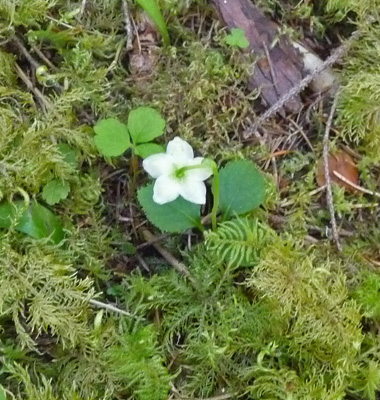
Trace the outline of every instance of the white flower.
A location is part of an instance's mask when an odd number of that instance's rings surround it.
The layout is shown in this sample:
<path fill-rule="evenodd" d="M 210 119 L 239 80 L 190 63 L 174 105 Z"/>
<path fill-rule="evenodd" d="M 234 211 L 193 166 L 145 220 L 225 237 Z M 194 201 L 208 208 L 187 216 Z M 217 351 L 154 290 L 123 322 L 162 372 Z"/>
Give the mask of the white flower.
<path fill-rule="evenodd" d="M 186 167 L 193 167 L 201 164 L 204 157 L 198 157 L 194 158 L 194 153 L 192 147 L 185 141 L 178 137 L 176 137 L 168 143 L 166 153 L 155 154 L 148 157 L 143 161 L 143 167 L 148 174 L 155 179 L 153 199 L 157 204 L 163 204 L 174 201 L 179 196 L 193 203 L 200 204 L 205 204 L 206 200 L 206 187 L 204 181 L 212 175 L 212 169 L 207 166 L 201 166 L 198 168 L 186 169 Z"/>

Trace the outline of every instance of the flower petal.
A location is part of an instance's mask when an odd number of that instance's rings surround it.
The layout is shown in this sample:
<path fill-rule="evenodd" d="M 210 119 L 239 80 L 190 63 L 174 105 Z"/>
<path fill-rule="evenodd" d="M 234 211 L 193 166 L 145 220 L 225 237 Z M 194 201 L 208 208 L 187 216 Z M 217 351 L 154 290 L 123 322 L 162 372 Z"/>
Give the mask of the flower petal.
<path fill-rule="evenodd" d="M 212 169 L 209 167 L 204 166 L 204 168 L 200 168 L 188 170 L 186 172 L 186 178 L 197 181 L 203 181 L 209 178 L 213 173 Z M 187 164 L 187 166 L 200 165 L 202 162 L 204 158 L 202 157 L 196 157 Z"/>
<path fill-rule="evenodd" d="M 170 155 L 175 158 L 176 162 L 179 162 L 184 163 L 188 160 L 192 160 L 194 157 L 194 153 L 192 148 L 191 145 L 179 137 L 176 137 L 168 143 L 166 153 Z"/>
<path fill-rule="evenodd" d="M 143 167 L 148 174 L 153 178 L 157 178 L 162 175 L 168 175 L 172 172 L 174 167 L 173 162 L 174 162 L 173 157 L 165 153 L 157 153 L 159 154 L 154 154 L 150 156 L 143 160 Z"/>
<path fill-rule="evenodd" d="M 161 175 L 156 181 L 154 185 L 153 194 L 153 198 L 154 202 L 162 205 L 174 201 L 179 195 L 180 187 L 179 182 L 169 176 Z"/>
<path fill-rule="evenodd" d="M 198 181 L 189 179 L 186 179 L 180 183 L 179 188 L 179 194 L 186 200 L 193 203 L 198 204 L 206 204 L 206 186 L 202 181 Z"/>

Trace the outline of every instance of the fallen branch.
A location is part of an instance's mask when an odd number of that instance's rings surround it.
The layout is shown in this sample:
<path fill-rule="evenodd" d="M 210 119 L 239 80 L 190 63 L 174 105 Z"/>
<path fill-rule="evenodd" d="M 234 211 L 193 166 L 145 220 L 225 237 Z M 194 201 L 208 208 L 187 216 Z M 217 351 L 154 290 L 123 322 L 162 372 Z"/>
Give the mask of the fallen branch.
<path fill-rule="evenodd" d="M 339 47 L 318 67 L 311 73 L 304 78 L 295 86 L 288 92 L 284 95 L 272 106 L 260 116 L 256 122 L 246 129 L 243 133 L 243 138 L 247 139 L 253 135 L 264 122 L 275 114 L 291 99 L 298 94 L 309 85 L 314 78 L 327 68 L 331 66 L 337 62 L 348 50 L 352 43 L 354 41 L 360 36 L 360 32 L 356 30 L 348 40 Z"/>
<path fill-rule="evenodd" d="M 329 136 L 336 107 L 337 107 L 338 95 L 336 95 L 332 106 L 330 112 L 326 125 L 325 133 L 323 139 L 323 151 L 324 171 L 326 186 L 326 191 L 327 203 L 329 208 L 332 231 L 333 238 L 339 251 L 342 250 L 339 238 L 335 216 L 330 176 L 329 165 L 328 161 L 329 159 Z"/>

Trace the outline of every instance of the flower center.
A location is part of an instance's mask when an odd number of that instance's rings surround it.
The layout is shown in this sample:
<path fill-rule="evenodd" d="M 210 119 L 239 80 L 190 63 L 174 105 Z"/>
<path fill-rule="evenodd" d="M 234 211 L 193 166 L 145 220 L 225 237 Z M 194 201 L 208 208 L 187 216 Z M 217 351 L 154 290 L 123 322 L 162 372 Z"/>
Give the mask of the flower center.
<path fill-rule="evenodd" d="M 176 179 L 183 179 L 185 177 L 186 171 L 187 168 L 185 167 L 181 167 L 183 168 L 178 168 L 174 171 L 174 175 Z"/>

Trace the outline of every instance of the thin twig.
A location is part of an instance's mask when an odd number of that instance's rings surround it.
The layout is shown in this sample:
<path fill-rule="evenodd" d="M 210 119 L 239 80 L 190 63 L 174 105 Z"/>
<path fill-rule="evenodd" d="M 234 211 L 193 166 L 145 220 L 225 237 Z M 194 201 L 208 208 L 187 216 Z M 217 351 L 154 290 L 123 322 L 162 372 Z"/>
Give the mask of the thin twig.
<path fill-rule="evenodd" d="M 324 169 L 324 173 L 326 184 L 326 191 L 327 203 L 329 208 L 332 231 L 333 238 L 339 251 L 342 250 L 339 238 L 335 216 L 335 212 L 334 207 L 329 168 L 329 136 L 330 132 L 335 111 L 337 106 L 338 100 L 338 93 L 334 99 L 326 125 L 325 133 L 323 139 L 323 155 Z"/>
<path fill-rule="evenodd" d="M 324 185 L 320 187 L 308 193 L 308 194 L 310 197 L 323 191 L 326 189 L 326 185 Z M 280 207 L 283 208 L 294 204 L 295 202 L 296 204 L 296 199 L 289 199 L 291 200 L 282 201 L 284 202 L 280 203 Z"/>
<path fill-rule="evenodd" d="M 289 119 L 290 123 L 292 124 L 296 127 L 297 131 L 293 133 L 301 133 L 301 134 L 303 137 L 308 146 L 309 146 L 310 150 L 314 152 L 314 149 L 312 144 L 310 140 L 305 132 L 301 126 L 291 119 Z"/>
<path fill-rule="evenodd" d="M 90 299 L 89 303 L 94 306 L 99 308 L 106 309 L 106 310 L 121 314 L 129 317 L 133 317 L 133 315 L 132 314 L 120 309 L 113 305 L 106 303 L 104 303 L 94 299 Z"/>
<path fill-rule="evenodd" d="M 338 179 L 344 182 L 353 188 L 363 193 L 375 196 L 379 198 L 380 198 L 380 193 L 369 190 L 362 187 L 352 182 L 344 176 L 342 175 L 338 172 L 334 170 L 333 173 Z"/>
<path fill-rule="evenodd" d="M 58 71 L 58 69 L 45 55 L 36 45 L 31 45 L 31 47 L 33 50 L 45 64 L 46 64 L 54 71 Z"/>
<path fill-rule="evenodd" d="M 236 395 L 227 393 L 225 394 L 213 397 L 205 398 L 197 398 L 181 397 L 177 397 L 176 400 L 227 400 L 232 398 Z"/>
<path fill-rule="evenodd" d="M 136 256 L 136 257 L 140 264 L 147 272 L 151 272 L 148 265 L 147 264 L 141 255 L 137 253 Z"/>
<path fill-rule="evenodd" d="M 79 18 L 82 18 L 85 12 L 87 3 L 87 0 L 82 0 L 81 8 L 80 9 Z"/>
<path fill-rule="evenodd" d="M 168 236 L 168 234 L 162 234 L 154 237 L 151 241 L 147 241 L 141 244 L 136 247 L 136 250 L 139 251 L 154 244 L 155 243 L 160 242 L 167 238 Z"/>
<path fill-rule="evenodd" d="M 17 63 L 15 63 L 15 68 L 18 75 L 25 84 L 27 87 L 36 97 L 43 109 L 46 111 L 52 108 L 52 104 L 49 101 L 42 93 L 38 88 L 36 88 L 28 77 Z"/>
<path fill-rule="evenodd" d="M 155 241 L 155 236 L 147 229 L 142 229 L 142 235 L 146 241 L 151 243 L 152 245 L 172 267 L 176 270 L 181 274 L 187 277 L 194 287 L 198 286 L 196 281 L 191 275 L 188 269 L 184 264 L 179 261 L 166 249 L 162 247 L 159 243 Z"/>
<path fill-rule="evenodd" d="M 25 47 L 20 39 L 16 36 L 15 36 L 13 40 L 14 43 L 20 51 L 32 66 L 33 68 L 37 70 L 41 65 L 29 52 Z"/>
<path fill-rule="evenodd" d="M 359 37 L 360 33 L 359 31 L 355 31 L 352 35 L 347 41 L 340 46 L 319 66 L 311 73 L 304 78 L 295 86 L 290 90 L 282 96 L 280 97 L 278 101 L 274 104 L 252 125 L 246 129 L 243 133 L 243 138 L 246 139 L 252 136 L 257 130 L 261 125 L 264 122 L 269 118 L 278 112 L 287 102 L 304 89 L 311 83 L 311 81 L 323 71 L 337 62 L 347 51 L 351 45 L 353 41 Z"/>
<path fill-rule="evenodd" d="M 123 0 L 122 3 L 122 7 L 124 19 L 124 24 L 127 37 L 126 50 L 128 51 L 132 50 L 133 46 L 132 42 L 133 40 L 133 29 L 132 25 L 131 20 L 128 3 L 127 0 Z"/>

